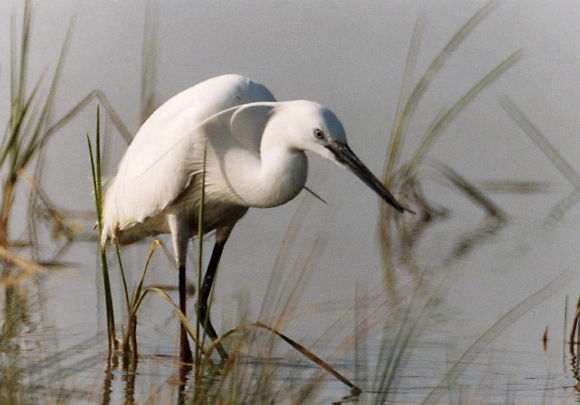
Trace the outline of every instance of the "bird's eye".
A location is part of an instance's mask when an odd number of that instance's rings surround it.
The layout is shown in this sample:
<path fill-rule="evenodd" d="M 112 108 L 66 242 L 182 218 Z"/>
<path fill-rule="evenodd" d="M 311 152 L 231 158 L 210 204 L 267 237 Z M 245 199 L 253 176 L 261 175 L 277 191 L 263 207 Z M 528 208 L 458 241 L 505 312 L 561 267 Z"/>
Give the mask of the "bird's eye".
<path fill-rule="evenodd" d="M 315 129 L 313 132 L 314 137 L 318 140 L 322 140 L 325 139 L 326 135 L 325 134 L 322 130 L 318 129 Z"/>

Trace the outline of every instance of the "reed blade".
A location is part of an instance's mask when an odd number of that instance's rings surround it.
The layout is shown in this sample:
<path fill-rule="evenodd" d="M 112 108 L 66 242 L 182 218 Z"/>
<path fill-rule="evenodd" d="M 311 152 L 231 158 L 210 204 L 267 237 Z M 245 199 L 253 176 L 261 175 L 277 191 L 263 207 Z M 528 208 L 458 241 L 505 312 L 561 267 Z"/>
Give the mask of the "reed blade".
<path fill-rule="evenodd" d="M 441 70 L 452 54 L 464 40 L 495 7 L 496 1 L 490 1 L 481 8 L 464 24 L 459 29 L 440 51 L 423 74 L 413 89 L 400 113 L 396 118 L 396 124 L 391 135 L 391 145 L 387 154 L 387 160 L 384 175 L 386 181 L 394 171 L 397 159 L 400 154 L 400 149 L 410 121 L 414 114 L 421 99 L 436 75 Z M 416 27 L 414 35 L 418 39 L 413 39 L 410 52 L 408 59 L 406 70 L 411 68 L 410 63 L 414 58 L 411 53 L 416 47 L 418 50 L 418 44 L 413 43 L 418 40 L 419 31 Z"/>
<path fill-rule="evenodd" d="M 500 99 L 500 105 L 517 124 L 522 130 L 536 145 L 546 156 L 556 168 L 576 189 L 580 189 L 580 175 L 562 155 L 548 140 L 534 124 L 514 102 L 509 97 L 505 96 Z"/>

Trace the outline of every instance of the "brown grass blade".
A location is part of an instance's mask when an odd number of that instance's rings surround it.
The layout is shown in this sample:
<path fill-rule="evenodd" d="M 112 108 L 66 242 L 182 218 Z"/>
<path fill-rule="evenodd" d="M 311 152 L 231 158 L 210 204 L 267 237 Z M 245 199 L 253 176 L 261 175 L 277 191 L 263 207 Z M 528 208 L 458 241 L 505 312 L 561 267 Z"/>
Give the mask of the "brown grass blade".
<path fill-rule="evenodd" d="M 505 219 L 506 215 L 502 209 L 489 198 L 477 187 L 462 176 L 450 167 L 442 163 L 440 163 L 435 166 L 455 187 L 476 204 L 483 208 L 490 216 L 500 219 Z"/>
<path fill-rule="evenodd" d="M 4 261 L 18 267 L 22 272 L 14 276 L 9 276 L 0 280 L 0 286 L 6 287 L 7 286 L 16 284 L 22 280 L 31 278 L 45 271 L 46 269 L 38 263 L 15 253 L 3 246 L 0 246 L 0 258 Z"/>
<path fill-rule="evenodd" d="M 580 175 L 563 157 L 539 130 L 517 106 L 509 97 L 505 96 L 500 99 L 500 105 L 517 124 L 522 130 L 537 146 L 560 172 L 575 188 L 580 189 Z"/>
<path fill-rule="evenodd" d="M 45 138 L 47 138 L 63 127 L 92 101 L 95 99 L 99 101 L 99 104 L 103 107 L 109 118 L 128 145 L 132 140 L 132 135 L 104 93 L 98 89 L 92 91 L 86 96 L 75 106 L 49 128 L 46 133 Z"/>
<path fill-rule="evenodd" d="M 266 325 L 261 322 L 254 322 L 249 324 L 241 325 L 226 332 L 217 339 L 208 347 L 207 351 L 206 358 L 210 355 L 214 348 L 226 338 L 236 333 L 252 328 L 262 328 L 276 335 L 318 366 L 336 378 L 351 389 L 352 395 L 357 395 L 363 392 L 362 390 L 337 371 L 330 365 L 311 351 L 277 330 Z"/>

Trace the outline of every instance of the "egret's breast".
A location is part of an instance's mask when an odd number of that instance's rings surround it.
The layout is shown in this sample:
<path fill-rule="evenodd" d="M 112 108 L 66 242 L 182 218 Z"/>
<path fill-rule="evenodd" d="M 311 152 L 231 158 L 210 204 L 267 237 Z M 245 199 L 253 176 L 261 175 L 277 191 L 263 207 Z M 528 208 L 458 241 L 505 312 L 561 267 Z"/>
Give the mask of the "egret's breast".
<path fill-rule="evenodd" d="M 283 204 L 295 198 L 303 188 L 306 182 L 308 171 L 308 162 L 305 154 L 301 151 L 291 152 L 286 151 L 278 155 L 274 154 L 263 160 L 259 178 L 253 182 L 252 192 L 245 197 L 248 202 L 249 206 L 263 208 L 275 207 Z"/>
<path fill-rule="evenodd" d="M 292 199 L 301 191 L 305 184 L 308 171 L 308 165 L 306 156 L 303 152 L 284 150 L 279 153 L 270 153 L 266 156 L 259 156 L 248 150 L 237 146 L 222 149 L 221 154 L 208 153 L 206 187 L 212 199 L 230 204 L 248 207 L 267 208 L 281 205 Z"/>
<path fill-rule="evenodd" d="M 263 193 L 268 196 L 264 200 L 263 207 L 274 207 L 284 204 L 297 196 L 304 187 L 307 179 L 308 169 L 307 159 L 304 153 L 300 153 L 295 156 L 285 165 L 285 169 L 280 171 L 279 175 L 275 176 L 271 174 L 266 176 L 267 179 L 262 186 L 266 188 Z"/>

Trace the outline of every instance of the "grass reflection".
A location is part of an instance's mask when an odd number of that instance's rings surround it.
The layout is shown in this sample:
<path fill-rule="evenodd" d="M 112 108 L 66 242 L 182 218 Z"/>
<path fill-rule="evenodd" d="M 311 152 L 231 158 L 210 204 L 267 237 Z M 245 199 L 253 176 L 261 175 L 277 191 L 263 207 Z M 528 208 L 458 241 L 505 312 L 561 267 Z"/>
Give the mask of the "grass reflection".
<path fill-rule="evenodd" d="M 383 284 L 366 289 L 357 287 L 354 297 L 340 297 L 353 302 L 310 347 L 286 331 L 293 320 L 313 312 L 336 311 L 336 302 L 305 306 L 299 300 L 309 273 L 317 267 L 319 255 L 326 245 L 325 231 L 331 219 L 327 218 L 312 246 L 300 246 L 299 230 L 310 209 L 312 200 L 306 198 L 297 210 L 278 253 L 258 320 L 248 319 L 248 313 L 232 304 L 228 310 L 241 312 L 238 324 L 219 339 L 233 356 L 221 367 L 212 361 L 213 345 L 200 339 L 197 368 L 177 362 L 170 348 L 162 355 L 150 348 L 151 338 L 139 329 L 153 322 L 141 305 L 146 297 L 152 305 L 176 309 L 168 291 L 175 287 L 161 288 L 147 284 L 145 271 L 158 244 L 152 246 L 134 291 L 124 282 L 124 298 L 108 291 L 107 306 L 112 315 L 116 299 L 126 305 L 126 314 L 107 318 L 109 350 L 104 346 L 104 332 L 73 344 L 70 336 L 64 336 L 61 343 L 67 347 L 43 349 L 41 342 L 50 335 L 49 325 L 37 320 L 44 308 L 40 289 L 33 289 L 30 279 L 42 281 L 41 276 L 51 277 L 49 269 L 61 266 L 64 252 L 79 240 L 97 243 L 91 228 L 94 213 L 74 213 L 56 206 L 42 187 L 43 147 L 72 117 L 95 100 L 128 143 L 132 137 L 102 92 L 95 90 L 54 124 L 50 115 L 68 40 L 67 36 L 46 94 L 41 91 L 41 78 L 30 91 L 26 86 L 30 28 L 30 2 L 26 2 L 21 36 L 19 52 L 12 55 L 12 111 L 0 151 L 0 162 L 3 178 L 0 211 L 0 257 L 3 261 L 0 287 L 2 294 L 2 323 L 0 331 L 0 403 L 75 403 L 78 399 L 105 404 L 122 403 L 314 403 L 332 376 L 346 385 L 335 395 L 338 402 L 380 403 L 399 400 L 404 367 L 412 360 L 430 324 L 441 321 L 438 309 L 444 299 L 443 284 L 445 270 L 500 236 L 510 217 L 489 195 L 489 189 L 473 183 L 447 163 L 429 162 L 426 157 L 434 142 L 443 134 L 446 127 L 479 94 L 520 59 L 520 51 L 513 52 L 432 121 L 419 146 L 406 163 L 401 164 L 403 143 L 409 136 L 408 127 L 422 96 L 460 45 L 496 6 L 492 3 L 484 6 L 450 39 L 416 84 L 411 83 L 423 22 L 418 23 L 411 46 L 396 119 L 386 160 L 384 181 L 404 195 L 417 214 L 413 217 L 392 217 L 392 211 L 381 206 L 379 233 L 384 269 Z M 436 403 L 474 362 L 478 353 L 511 325 L 554 292 L 565 278 L 560 278 L 524 300 L 491 325 L 457 360 L 439 373 L 437 386 L 425 395 L 425 403 Z M 441 183 L 477 208 L 483 218 L 465 231 L 445 234 L 457 243 L 438 259 L 424 257 L 421 244 L 429 232 L 449 223 L 455 213 L 425 191 L 425 181 Z M 577 177 L 531 123 L 508 98 L 501 105 L 573 184 L 574 190 L 554 208 L 551 218 L 558 220 L 580 199 Z M 154 59 L 154 30 L 146 30 L 141 111 L 143 119 L 152 111 L 154 104 Z M 29 190 L 26 233 L 10 232 L 17 194 Z M 506 181 L 492 186 L 521 194 L 543 190 L 539 182 L 520 183 Z M 95 152 L 95 196 L 101 193 L 100 154 Z M 125 275 L 112 263 L 110 285 Z M 40 251 L 41 242 L 49 239 L 56 245 L 53 252 Z M 573 352 L 571 370 L 578 381 L 578 359 Z M 154 331 L 164 339 L 175 331 L 165 329 Z M 381 335 L 379 347 L 371 347 L 375 336 Z M 25 240 L 13 239 L 18 234 L 27 234 Z M 171 315 L 186 322 L 177 310 Z M 293 247 L 298 246 L 299 256 L 293 256 Z M 89 230 L 78 225 L 90 221 Z M 191 336 L 197 337 L 193 326 L 189 325 Z M 351 365 L 343 359 L 355 357 Z M 287 343 L 293 350 L 280 349 Z M 109 265 L 103 253 L 101 262 Z M 41 336 L 30 337 L 35 330 Z M 138 337 L 147 343 L 138 345 Z"/>

